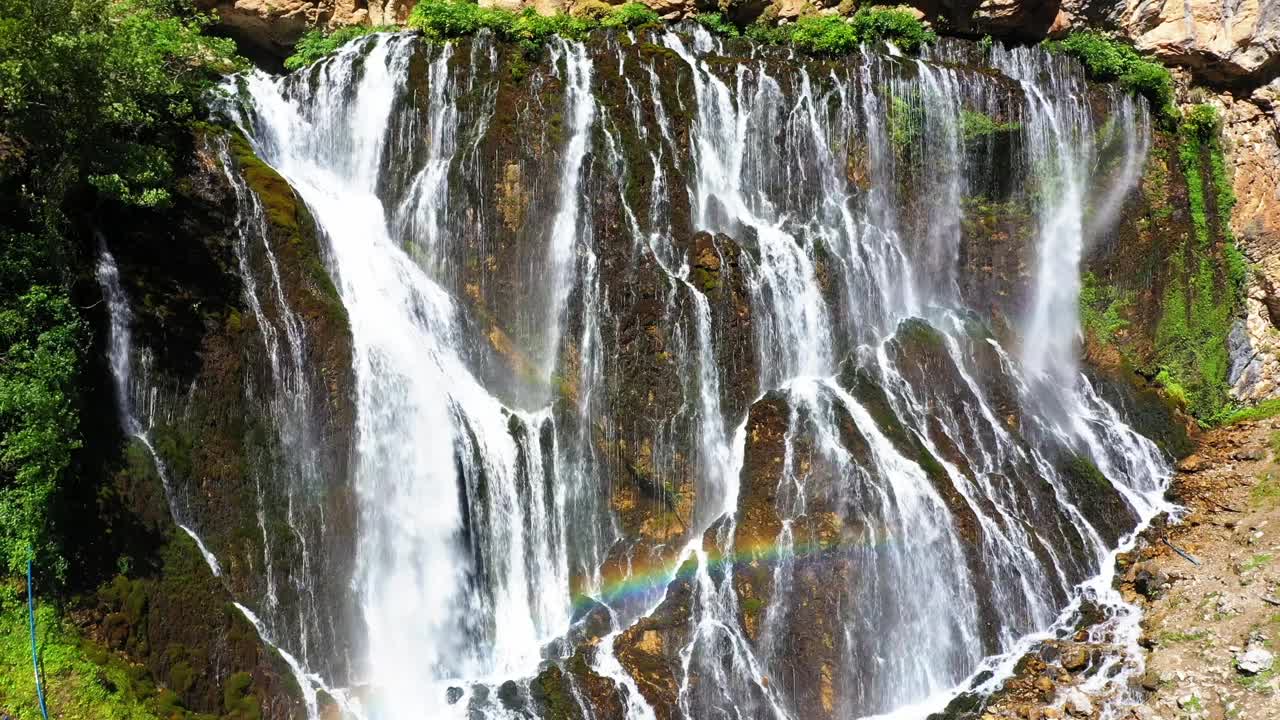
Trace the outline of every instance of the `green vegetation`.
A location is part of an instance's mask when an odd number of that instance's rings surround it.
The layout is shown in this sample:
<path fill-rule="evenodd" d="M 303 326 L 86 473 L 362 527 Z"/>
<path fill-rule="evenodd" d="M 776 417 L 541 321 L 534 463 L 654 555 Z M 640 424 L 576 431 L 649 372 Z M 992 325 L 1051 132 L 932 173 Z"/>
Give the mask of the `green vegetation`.
<path fill-rule="evenodd" d="M 1241 564 L 1241 572 L 1250 572 L 1266 566 L 1274 559 L 1272 554 L 1255 554 L 1248 560 Z"/>
<path fill-rule="evenodd" d="M 900 96 L 891 94 L 889 99 L 888 128 L 891 142 L 897 152 L 904 153 L 914 145 L 921 134 L 924 114 L 923 109 L 920 105 Z"/>
<path fill-rule="evenodd" d="M 1131 292 L 1122 292 L 1113 286 L 1103 283 L 1091 272 L 1087 272 L 1083 275 L 1079 298 L 1081 325 L 1100 342 L 1106 344 L 1111 342 L 1115 335 L 1129 326 L 1129 322 L 1124 316 L 1125 311 L 1135 303 L 1135 295 Z"/>
<path fill-rule="evenodd" d="M 1269 473 L 1259 477 L 1258 481 L 1250 491 L 1249 498 L 1251 506 L 1257 508 L 1266 508 L 1280 502 L 1280 483 L 1274 475 Z"/>
<path fill-rule="evenodd" d="M 836 16 L 813 15 L 800 18 L 790 27 L 788 40 L 799 49 L 814 55 L 841 55 L 855 51 L 863 44 L 891 42 L 905 52 L 916 53 L 922 45 L 933 42 L 937 38 L 909 10 L 895 8 L 861 8 L 849 20 Z"/>
<path fill-rule="evenodd" d="M 259 703 L 256 697 L 251 694 L 253 680 L 251 675 L 246 672 L 239 672 L 230 676 L 226 681 L 223 688 L 225 713 L 224 720 L 260 720 L 262 715 Z"/>
<path fill-rule="evenodd" d="M 1070 33 L 1064 40 L 1047 42 L 1043 45 L 1049 50 L 1062 52 L 1076 57 L 1082 62 L 1091 78 L 1100 81 L 1116 81 L 1127 90 L 1144 96 L 1148 99 L 1154 114 L 1170 127 L 1177 122 L 1178 111 L 1174 101 L 1174 91 L 1172 77 L 1168 70 L 1158 62 L 1144 58 L 1131 47 L 1101 34 L 1089 30 Z"/>
<path fill-rule="evenodd" d="M 1239 419 L 1228 394 L 1229 351 L 1227 338 L 1236 315 L 1242 305 L 1246 269 L 1227 224 L 1234 201 L 1219 139 L 1220 123 L 1213 107 L 1205 105 L 1192 108 L 1178 130 L 1178 159 L 1186 180 L 1192 229 L 1191 242 L 1174 250 L 1168 262 L 1171 280 L 1167 285 L 1156 330 L 1157 362 L 1161 372 L 1157 379 L 1176 396 L 1181 395 L 1188 411 L 1204 425 L 1214 425 Z M 1217 222 L 1210 223 L 1211 209 Z"/>
<path fill-rule="evenodd" d="M 740 34 L 738 27 L 726 18 L 719 12 L 709 12 L 700 14 L 695 16 L 695 21 L 710 32 L 714 34 L 730 37 L 738 37 Z"/>
<path fill-rule="evenodd" d="M 306 32 L 298 41 L 291 56 L 284 61 L 285 69 L 294 70 L 306 66 L 334 52 L 341 47 L 355 39 L 379 32 L 392 31 L 395 27 L 385 26 L 346 26 L 327 33 L 317 29 Z"/>
<path fill-rule="evenodd" d="M 5 570 L 20 571 L 32 552 L 42 572 L 58 578 L 66 569 L 59 552 L 58 497 L 71 485 L 79 440 L 79 381 L 87 332 L 68 294 L 78 247 L 68 240 L 68 229 L 99 205 L 162 207 L 169 202 L 179 151 L 203 93 L 225 72 L 238 66 L 231 41 L 201 35 L 208 20 L 176 0 L 0 0 L 0 198 L 0 410 L 0 562 Z"/>
<path fill-rule="evenodd" d="M 74 626 L 63 619 L 54 607 L 46 605 L 37 608 L 38 638 L 50 715 L 67 720 L 172 720 L 179 718 L 194 720 L 204 717 L 190 713 L 178 705 L 176 695 L 170 690 L 158 688 L 148 679 L 143 668 L 129 665 L 98 645 L 79 636 Z M 39 716 L 32 670 L 25 598 L 17 587 L 10 585 L 0 588 L 0 666 L 13 671 L 0 672 L 0 707 L 14 715 L 15 720 L 33 720 Z"/>
<path fill-rule="evenodd" d="M 1280 398 L 1272 398 L 1261 402 L 1256 405 L 1237 409 L 1223 416 L 1221 420 L 1223 426 L 1245 421 L 1255 421 L 1270 418 L 1280 414 Z"/>
<path fill-rule="evenodd" d="M 1208 638 L 1208 633 L 1205 631 L 1198 631 L 1191 633 L 1179 631 L 1163 632 L 1158 639 L 1159 643 L 1166 645 L 1193 642 L 1199 642 Z"/>
<path fill-rule="evenodd" d="M 963 139 L 967 142 L 980 138 L 1007 132 L 1014 132 L 1022 128 L 1019 122 L 1000 123 L 985 113 L 965 109 L 961 109 L 960 128 Z"/>
<path fill-rule="evenodd" d="M 659 23 L 661 18 L 643 3 L 631 2 L 611 8 L 594 16 L 590 15 L 574 16 L 562 13 L 545 16 L 539 14 L 531 7 L 518 13 L 494 8 L 483 8 L 465 0 L 428 0 L 415 6 L 407 21 L 408 26 L 419 30 L 430 40 L 444 40 L 471 35 L 487 28 L 502 40 L 519 43 L 528 55 L 536 55 L 554 35 L 579 40 L 598 27 L 613 29 L 631 29 Z"/>
<path fill-rule="evenodd" d="M 634 2 L 575 15 L 559 13 L 544 17 L 529 7 L 519 13 L 491 8 L 482 8 L 468 0 L 428 0 L 415 6 L 407 21 L 408 26 L 419 30 L 431 40 L 444 40 L 467 36 L 488 28 L 503 40 L 520 43 L 528 54 L 537 54 L 552 36 L 581 39 L 594 29 L 637 29 L 661 23 L 660 16 L 642 3 Z M 809 15 L 783 27 L 759 22 L 742 31 L 720 12 L 702 13 L 694 20 L 715 34 L 732 37 L 743 35 L 754 41 L 767 44 L 792 44 L 803 52 L 820 56 L 834 56 L 853 52 L 864 43 L 891 42 L 906 52 L 914 52 L 937 37 L 905 8 L 861 8 L 851 17 Z M 312 40 L 305 57 L 289 61 L 299 67 L 335 49 L 353 36 L 331 43 L 325 36 L 317 35 Z"/>

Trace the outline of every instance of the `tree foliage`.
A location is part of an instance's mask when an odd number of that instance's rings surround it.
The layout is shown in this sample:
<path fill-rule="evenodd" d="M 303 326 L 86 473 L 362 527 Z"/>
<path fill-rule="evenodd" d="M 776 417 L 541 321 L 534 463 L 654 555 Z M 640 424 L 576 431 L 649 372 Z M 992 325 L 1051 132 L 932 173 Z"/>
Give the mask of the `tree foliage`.
<path fill-rule="evenodd" d="M 88 223 L 87 216 L 102 203 L 155 207 L 169 202 L 179 138 L 196 114 L 200 96 L 221 73 L 236 67 L 231 42 L 202 35 L 207 20 L 175 0 L 0 0 L 0 565 L 18 571 L 33 551 L 45 570 L 61 571 L 55 522 L 59 492 L 73 477 L 79 443 L 79 383 L 87 332 L 78 308 L 69 300 L 77 243 L 70 233 Z"/>

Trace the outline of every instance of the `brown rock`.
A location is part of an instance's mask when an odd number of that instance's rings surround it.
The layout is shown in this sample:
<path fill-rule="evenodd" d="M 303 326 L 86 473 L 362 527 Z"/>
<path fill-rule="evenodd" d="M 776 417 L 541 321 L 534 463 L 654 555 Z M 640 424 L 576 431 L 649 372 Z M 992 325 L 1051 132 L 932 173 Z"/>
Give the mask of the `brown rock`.
<path fill-rule="evenodd" d="M 1196 473 L 1208 468 L 1208 463 L 1202 457 L 1196 454 L 1192 454 L 1181 460 L 1176 466 L 1178 471 L 1186 473 Z"/>
<path fill-rule="evenodd" d="M 1079 646 L 1073 646 L 1065 650 L 1062 656 L 1062 664 L 1065 669 L 1072 672 L 1078 672 L 1087 666 L 1089 662 L 1089 655 L 1086 648 Z"/>

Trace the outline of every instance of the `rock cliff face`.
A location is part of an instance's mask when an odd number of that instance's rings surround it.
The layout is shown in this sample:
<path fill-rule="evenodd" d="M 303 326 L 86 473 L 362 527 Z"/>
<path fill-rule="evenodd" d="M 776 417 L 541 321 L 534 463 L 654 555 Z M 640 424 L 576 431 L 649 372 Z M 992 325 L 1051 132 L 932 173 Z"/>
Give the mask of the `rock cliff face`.
<path fill-rule="evenodd" d="M 1199 78 L 1210 84 L 1255 87 L 1266 83 L 1280 71 L 1280 4 L 1270 0 L 1163 2 L 1148 0 L 1064 0 L 1061 7 L 1073 24 L 1115 30 L 1132 40 L 1139 50 L 1151 53 L 1167 64 L 1187 67 Z"/>
<path fill-rule="evenodd" d="M 406 39 L 378 187 L 388 208 L 414 207 L 425 167 L 441 167 L 440 206 L 463 210 L 398 218 L 407 253 L 432 267 L 465 319 L 463 356 L 488 389 L 510 407 L 549 407 L 537 436 L 512 412 L 504 421 L 527 465 L 570 463 L 596 484 L 579 497 L 566 552 L 575 594 L 595 574 L 629 577 L 634 568 L 667 566 L 692 538 L 720 557 L 709 567 L 689 560 L 668 587 L 604 599 L 623 613 L 658 607 L 606 642 L 635 689 L 601 673 L 603 612 L 590 611 L 535 681 L 468 698 L 478 713 L 530 702 L 548 717 L 616 717 L 635 691 L 664 719 L 697 716 L 693 708 L 762 708 L 782 697 L 807 718 L 858 716 L 934 687 L 918 665 L 878 674 L 872 666 L 919 639 L 878 629 L 924 624 L 954 670 L 1000 648 L 1004 634 L 1034 626 L 1090 571 L 1089 543 L 1115 541 L 1133 521 L 1128 505 L 1080 448 L 1056 444 L 1024 402 L 1000 344 L 1012 346 L 1035 272 L 1035 168 L 1024 167 L 1030 111 L 1021 85 L 968 42 L 940 47 L 941 63 L 804 61 L 730 40 L 706 62 L 690 62 L 684 42 L 646 31 L 635 38 L 595 37 L 575 59 L 560 45 L 536 59 L 484 37 L 431 47 Z M 140 345 L 159 348 L 148 383 L 161 391 L 154 435 L 182 503 L 227 571 L 192 586 L 256 599 L 270 628 L 325 677 L 349 678 L 351 546 L 358 518 L 348 478 L 353 417 L 352 331 L 331 283 L 311 212 L 286 181 L 231 135 L 206 144 L 188 218 L 197 241 L 177 273 L 148 262 L 172 237 L 135 218 L 112 242 L 131 278 Z M 1236 344 L 1236 393 L 1251 400 L 1274 394 L 1280 297 L 1280 168 L 1273 85 L 1245 88 L 1270 62 L 1214 37 L 1174 43 L 1157 22 L 1150 49 L 1230 87 L 1219 96 L 1237 203 L 1230 225 L 1258 270 Z M 1188 257 L 1223 287 L 1224 218 L 1210 200 L 1213 234 L 1201 246 L 1188 208 L 1190 175 L 1212 172 L 1203 151 L 1184 170 L 1173 135 L 1158 134 L 1138 191 L 1127 199 L 1116 231 L 1100 231 L 1084 265 L 1132 299 L 1124 361 L 1090 346 L 1090 360 L 1111 372 L 1131 362 L 1156 375 L 1163 308 L 1192 308 Z M 154 603 L 165 624 L 192 614 L 216 615 L 221 625 L 163 637 L 131 608 L 132 585 L 104 589 L 99 620 L 114 647 L 176 646 L 147 660 L 198 709 L 217 704 L 215 686 L 183 677 L 241 658 L 280 717 L 299 710 L 272 655 L 251 656 L 242 621 L 192 605 Z M 863 213 L 864 225 L 899 230 L 924 282 L 954 280 L 921 290 L 976 310 L 874 327 L 904 278 L 873 275 L 890 256 L 863 259 L 824 232 L 848 212 Z M 1031 39 L 1082 22 L 1138 28 L 1112 7 L 990 1 L 919 3 L 922 12 L 958 33 Z M 737 222 L 717 198 L 698 208 L 699 164 L 719 150 L 698 131 L 733 112 L 730 94 L 756 111 L 741 120 L 755 194 L 786 205 L 775 226 Z M 228 31 L 279 55 L 308 27 L 400 20 L 410 5 L 261 2 L 216 3 Z M 577 235 L 590 240 L 567 264 L 591 279 L 572 290 L 555 346 L 547 350 L 548 239 L 560 226 L 561 198 L 546 187 L 566 167 L 573 132 L 585 142 Z M 1187 444 L 1168 409 L 1149 392 L 1099 371 L 1095 385 L 1173 455 Z M 1086 127 L 1098 137 L 1101 184 L 1123 173 L 1126 139 L 1117 129 L 1119 96 L 1092 86 Z M 821 318 L 830 382 L 810 382 L 783 325 L 815 307 L 841 309 Z M 722 437 L 742 424 L 742 467 L 707 469 L 711 415 Z M 572 61 L 591 69 L 592 130 L 574 130 Z M 271 405 L 280 389 L 311 398 L 304 414 L 317 420 L 294 436 L 272 438 L 292 404 Z M 293 343 L 290 317 L 307 330 L 306 373 L 281 372 L 268 357 Z M 791 277 L 760 231 L 787 226 L 804 239 Z M 123 495 L 159 504 L 164 482 L 133 466 L 122 473 Z M 959 269 L 935 265 L 933 228 L 954 219 Z M 735 16 L 795 17 L 800 4 L 730 4 Z M 322 476 L 280 466 L 284 444 L 318 448 L 306 457 Z M 957 596 L 965 623 L 940 622 L 927 596 Z M 1017 588 L 1025 571 L 1042 597 L 967 592 L 974 586 Z M 472 538 L 503 519 L 478 504 L 462 534 Z M 299 95 L 334 80 L 316 65 L 295 75 Z M 1042 478 L 1053 476 L 1081 509 L 1067 519 Z M 233 648 L 191 648 L 203 631 L 235 634 Z M 477 593 L 487 591 L 483 549 L 473 544 Z M 690 15 L 701 6 L 677 2 L 655 6 L 667 17 Z M 1024 554 L 1015 574 L 995 561 L 1013 548 Z M 254 306 L 252 282 L 279 295 Z M 251 252 L 234 244 L 260 222 Z M 746 648 L 766 664 L 741 673 Z M 883 584 L 858 582 L 895 563 Z M 855 647 L 885 650 L 844 663 Z M 797 285 L 812 292 L 780 311 Z M 573 7 L 551 1 L 534 4 L 542 12 Z M 988 518 L 1008 498 L 1012 515 Z M 898 572 L 915 578 L 903 597 Z M 475 637 L 498 632 L 476 620 Z M 848 199 L 833 210 L 830 188 Z M 859 631 L 852 615 L 874 619 Z"/>
<path fill-rule="evenodd" d="M 101 219 L 100 239 L 119 265 L 121 311 L 111 302 L 112 313 L 126 312 L 131 343 L 110 361 L 131 366 L 125 403 L 136 437 L 124 438 L 104 427 L 93 438 L 92 456 L 107 458 L 104 470 L 115 477 L 102 499 L 108 541 L 95 552 L 120 556 L 124 574 L 100 587 L 82 620 L 102 643 L 141 661 L 184 707 L 203 713 L 252 712 L 275 718 L 307 717 L 297 682 L 285 658 L 262 640 L 301 632 L 332 649 L 347 618 L 318 598 L 339 596 L 352 561 L 345 539 L 354 521 L 348 486 L 324 484 L 323 477 L 345 477 L 353 423 L 350 337 L 345 314 L 325 270 L 309 215 L 286 184 L 248 151 L 243 141 L 218 128 L 197 131 L 192 158 L 173 206 Z M 309 369 L 305 376 L 279 376 L 290 321 L 307 327 L 309 346 L 299 349 Z M 314 475 L 281 459 L 280 445 L 314 447 L 308 462 L 333 474 Z M 314 421 L 301 427 L 280 416 L 278 392 L 288 392 Z M 231 603 L 255 599 L 260 627 Z M 299 628 L 303 615 L 324 618 L 319 627 Z M 305 503 L 293 494 L 307 480 Z M 203 547 L 192 541 L 192 528 L 201 536 Z M 103 409 L 121 401 L 102 397 Z"/>
<path fill-rule="evenodd" d="M 202 11 L 216 13 L 223 31 L 251 50 L 280 58 L 288 56 L 293 46 L 305 31 L 314 28 L 330 29 L 348 25 L 389 25 L 404 21 L 415 0 L 196 0 L 196 7 Z"/>

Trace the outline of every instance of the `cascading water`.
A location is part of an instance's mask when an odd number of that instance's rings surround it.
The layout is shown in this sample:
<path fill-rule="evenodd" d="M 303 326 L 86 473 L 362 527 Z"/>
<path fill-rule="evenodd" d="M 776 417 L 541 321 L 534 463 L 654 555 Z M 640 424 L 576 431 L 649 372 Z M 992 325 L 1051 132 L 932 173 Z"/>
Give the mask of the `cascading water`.
<path fill-rule="evenodd" d="M 312 213 L 352 329 L 357 432 L 350 481 L 357 495 L 351 668 L 325 655 L 340 643 L 315 628 L 330 603 L 305 582 L 322 522 L 307 525 L 306 492 L 316 485 L 304 322 L 290 310 L 274 260 L 254 261 L 261 202 L 222 156 L 240 209 L 240 274 L 270 362 L 261 383 L 287 458 L 283 480 L 258 481 L 265 581 L 252 616 L 319 683 L 360 687 L 346 709 L 371 719 L 515 715 L 549 701 L 542 680 L 549 664 L 564 668 L 573 712 L 584 717 L 919 717 L 939 707 L 987 670 L 1005 670 L 1031 641 L 1051 635 L 1086 598 L 1111 609 L 1113 641 L 1129 639 L 1135 615 L 1109 592 L 1109 554 L 1155 511 L 1168 468 L 1158 451 L 1101 398 L 1076 365 L 1078 270 L 1085 243 L 1106 231 L 1141 170 L 1150 134 L 1142 104 L 1087 85 L 1075 64 L 1036 50 L 940 45 L 918 60 L 863 51 L 845 63 L 813 63 L 714 39 L 701 28 L 553 43 L 535 68 L 487 36 L 435 46 L 409 34 L 375 34 L 292 76 L 250 75 L 229 80 L 227 110 L 260 157 L 286 177 Z M 1032 276 L 1006 300 L 967 275 L 976 239 L 966 221 L 993 204 L 1033 216 L 1021 246 Z M 128 305 L 112 299 L 112 357 L 129 431 L 143 427 L 128 409 Z M 275 511 L 297 530 L 301 567 L 276 568 L 266 518 Z M 612 622 L 577 665 L 571 641 L 597 601 Z M 117 274 L 105 255 L 99 274 L 108 297 L 123 302 Z M 666 686 L 634 671 L 638 652 L 664 668 Z M 1098 489 L 1069 471 L 1085 464 L 1111 481 Z M 602 705 L 595 682 L 623 688 L 615 706 Z"/>

